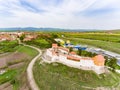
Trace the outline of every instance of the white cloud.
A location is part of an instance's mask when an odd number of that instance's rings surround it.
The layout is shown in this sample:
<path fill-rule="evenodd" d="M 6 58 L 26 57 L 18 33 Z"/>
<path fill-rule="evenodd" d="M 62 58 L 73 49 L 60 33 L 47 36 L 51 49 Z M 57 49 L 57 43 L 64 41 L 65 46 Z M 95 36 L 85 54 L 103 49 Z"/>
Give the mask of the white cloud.
<path fill-rule="evenodd" d="M 64 0 L 56 4 L 55 0 L 14 0 L 0 0 L 0 27 L 23 27 L 27 26 L 44 27 L 50 27 L 69 28 L 88 28 L 107 29 L 120 28 L 119 24 L 117 23 L 120 23 L 120 10 L 119 12 L 120 7 L 119 5 L 120 1 L 118 0 Z M 89 11 L 91 11 L 96 10 L 94 11 L 100 10 L 109 9 L 111 10 L 110 13 L 103 12 L 101 11 L 98 16 L 93 16 L 88 14 L 88 16 L 83 16 L 85 15 L 81 13 L 89 13 Z M 39 11 L 37 12 L 33 12 L 27 9 L 27 7 L 30 5 L 34 7 L 34 9 L 43 10 L 43 12 Z M 20 1 L 26 2 L 23 6 L 20 2 Z M 25 7 L 24 7 L 27 2 L 29 4 Z M 79 13 L 77 16 L 76 13 Z M 99 12 L 95 12 L 93 13 L 97 13 Z M 8 14 L 7 16 L 4 14 Z M 5 13 L 8 12 L 10 13 Z"/>

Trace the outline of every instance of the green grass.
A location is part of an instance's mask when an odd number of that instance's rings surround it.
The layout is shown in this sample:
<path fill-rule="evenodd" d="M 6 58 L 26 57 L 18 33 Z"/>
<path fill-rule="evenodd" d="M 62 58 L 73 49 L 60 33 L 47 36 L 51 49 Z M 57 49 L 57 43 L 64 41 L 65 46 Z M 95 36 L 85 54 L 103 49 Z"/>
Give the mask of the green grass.
<path fill-rule="evenodd" d="M 68 32 L 70 33 L 64 33 L 65 37 L 63 39 L 67 40 L 71 40 L 72 43 L 77 44 L 84 44 L 93 46 L 97 47 L 110 51 L 115 52 L 120 54 L 120 34 L 118 33 L 114 33 L 114 32 L 110 34 L 108 32 L 102 31 L 100 32 L 88 32 L 74 33 L 72 33 Z M 119 29 L 118 31 L 120 32 Z M 112 32 L 111 30 L 110 32 Z"/>
<path fill-rule="evenodd" d="M 76 38 L 81 38 L 85 39 L 98 40 L 104 41 L 113 42 L 120 43 L 120 34 L 115 34 L 101 33 L 79 33 L 75 34 L 69 33 L 71 34 L 66 34 L 67 37 Z"/>
<path fill-rule="evenodd" d="M 50 64 L 46 64 L 40 65 L 39 62 L 41 61 L 37 61 L 34 66 L 33 69 L 34 79 L 35 77 L 36 82 L 40 88 L 42 90 L 90 90 L 82 87 L 86 87 L 93 88 L 101 86 L 104 87 L 110 87 L 114 86 L 116 87 L 119 83 L 120 79 L 120 75 L 119 74 L 110 72 L 109 74 L 104 74 L 98 75 L 92 71 L 86 71 L 74 68 L 68 67 L 64 65 L 57 63 L 57 65 Z"/>
<path fill-rule="evenodd" d="M 9 70 L 4 73 L 5 74 L 0 75 L 0 84 L 2 84 L 9 81 L 13 79 L 16 74 L 16 70 Z"/>
<path fill-rule="evenodd" d="M 16 40 L 14 41 L 4 41 L 0 42 L 0 53 L 11 52 L 15 51 L 17 46 L 18 46 L 18 42 Z"/>
<path fill-rule="evenodd" d="M 38 53 L 39 52 L 34 49 L 27 46 L 20 46 L 17 51 L 23 53 L 24 53 L 32 57 L 35 57 Z"/>

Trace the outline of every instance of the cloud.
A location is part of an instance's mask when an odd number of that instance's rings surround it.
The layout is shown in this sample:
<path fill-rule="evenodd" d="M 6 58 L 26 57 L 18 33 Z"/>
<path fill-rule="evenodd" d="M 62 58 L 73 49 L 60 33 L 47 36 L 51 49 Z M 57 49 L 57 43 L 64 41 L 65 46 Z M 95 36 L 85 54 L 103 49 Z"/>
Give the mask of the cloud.
<path fill-rule="evenodd" d="M 120 23 L 120 7 L 119 5 L 120 1 L 118 0 L 0 0 L 0 27 L 24 27 L 28 26 L 43 27 L 50 27 L 69 28 L 88 28 L 93 29 L 91 28 L 100 29 L 111 29 L 120 28 L 120 27 L 118 23 Z"/>

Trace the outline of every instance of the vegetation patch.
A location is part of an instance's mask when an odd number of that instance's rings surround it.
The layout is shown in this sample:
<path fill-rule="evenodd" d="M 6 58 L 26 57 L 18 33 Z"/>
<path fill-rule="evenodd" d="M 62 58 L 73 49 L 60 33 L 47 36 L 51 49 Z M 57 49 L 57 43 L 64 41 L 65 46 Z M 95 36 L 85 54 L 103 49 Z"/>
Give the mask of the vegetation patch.
<path fill-rule="evenodd" d="M 119 83 L 120 79 L 120 75 L 114 72 L 115 73 L 110 72 L 109 74 L 104 74 L 98 75 L 92 71 L 86 71 L 74 68 L 69 67 L 61 64 L 57 63 L 57 65 L 51 64 L 46 64 L 46 63 L 42 65 L 43 64 L 39 64 L 40 61 L 37 61 L 34 66 L 33 69 L 34 79 L 35 77 L 36 82 L 40 88 L 40 89 L 45 90 L 57 90 L 55 89 L 64 90 L 85 90 L 83 89 L 88 90 L 84 87 L 88 87 L 92 89 L 98 87 L 110 87 L 114 86 L 116 87 Z"/>
<path fill-rule="evenodd" d="M 23 89 L 27 87 L 29 88 L 27 83 L 27 79 L 26 76 L 27 78 L 26 71 L 27 67 L 31 59 L 33 59 L 38 53 L 39 52 L 34 49 L 26 46 L 20 46 L 22 47 L 17 50 L 17 51 L 28 55 L 30 57 L 29 60 L 25 60 L 26 58 L 24 60 L 24 66 L 21 67 L 17 69 L 17 72 L 15 76 L 11 81 L 11 83 L 13 86 L 14 90 L 19 90 L 21 87 Z"/>
<path fill-rule="evenodd" d="M 21 46 L 17 51 L 21 53 L 22 53 L 26 54 L 32 58 L 36 56 L 38 53 L 38 51 L 34 50 L 34 49 L 27 46 Z"/>
<path fill-rule="evenodd" d="M 29 88 L 27 82 L 28 84 L 27 79 L 26 70 L 29 63 L 31 59 L 33 59 L 38 53 L 39 52 L 34 49 L 26 46 L 20 45 L 16 47 L 14 48 L 16 48 L 16 52 L 11 55 L 10 53 L 10 55 L 6 55 L 3 57 L 1 57 L 6 59 L 6 57 L 10 60 L 6 60 L 8 61 L 6 62 L 8 66 L 5 67 L 5 69 L 9 69 L 8 72 L 7 72 L 1 76 L 0 74 L 0 84 L 2 84 L 6 82 L 10 81 L 13 86 L 13 90 L 20 90 L 22 87 L 22 90 L 27 87 Z M 12 66 L 16 65 L 20 65 L 18 64 L 22 62 L 24 62 L 24 65 L 22 64 L 21 63 L 22 67 L 20 66 L 21 67 L 15 66 L 17 67 L 19 68 L 13 69 L 11 69 L 9 67 L 9 65 L 14 65 Z M 8 75 L 8 78 L 5 77 Z M 19 59 L 16 59 L 17 58 Z"/>
<path fill-rule="evenodd" d="M 4 41 L 0 42 L 0 54 L 3 53 L 8 52 L 12 52 L 16 50 L 15 46 L 16 47 L 19 45 L 17 41 L 16 40 L 14 41 Z"/>
<path fill-rule="evenodd" d="M 13 79 L 16 74 L 16 70 L 9 70 L 4 73 L 5 74 L 0 75 L 0 84 L 2 84 L 9 81 Z"/>
<path fill-rule="evenodd" d="M 111 68 L 112 72 L 113 71 L 117 70 L 115 69 L 120 70 L 120 67 L 117 63 L 117 59 L 113 58 L 109 58 L 111 59 L 106 59 L 105 65 Z"/>
<path fill-rule="evenodd" d="M 29 41 L 25 41 L 24 43 L 31 45 L 38 46 L 36 47 L 43 48 L 50 48 L 52 43 L 56 42 L 54 40 L 55 37 L 57 37 L 56 34 L 39 34 L 37 38 L 33 40 Z"/>

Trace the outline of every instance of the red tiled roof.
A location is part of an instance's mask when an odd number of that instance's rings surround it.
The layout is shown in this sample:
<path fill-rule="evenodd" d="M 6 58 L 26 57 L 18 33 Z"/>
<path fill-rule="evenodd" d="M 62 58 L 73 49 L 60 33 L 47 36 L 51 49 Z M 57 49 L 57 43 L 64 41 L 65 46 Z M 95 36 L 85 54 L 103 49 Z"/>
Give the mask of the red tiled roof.
<path fill-rule="evenodd" d="M 104 56 L 100 55 L 98 55 L 92 58 L 94 59 L 92 60 L 100 62 L 104 62 L 105 60 Z"/>
<path fill-rule="evenodd" d="M 80 61 L 80 58 L 75 57 L 73 56 L 69 56 L 68 54 L 67 59 L 78 61 Z"/>
<path fill-rule="evenodd" d="M 69 49 L 68 48 L 60 47 L 58 48 L 66 51 L 69 52 Z"/>
<path fill-rule="evenodd" d="M 76 52 L 72 52 L 74 51 L 70 52 L 70 54 L 76 55 Z"/>
<path fill-rule="evenodd" d="M 59 46 L 56 44 L 52 44 L 52 48 L 57 48 Z"/>
<path fill-rule="evenodd" d="M 100 55 L 98 55 L 92 58 L 94 60 L 94 64 L 98 66 L 104 66 L 105 60 L 104 56 Z"/>

